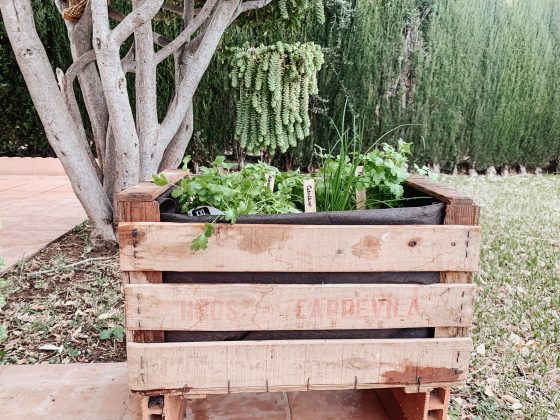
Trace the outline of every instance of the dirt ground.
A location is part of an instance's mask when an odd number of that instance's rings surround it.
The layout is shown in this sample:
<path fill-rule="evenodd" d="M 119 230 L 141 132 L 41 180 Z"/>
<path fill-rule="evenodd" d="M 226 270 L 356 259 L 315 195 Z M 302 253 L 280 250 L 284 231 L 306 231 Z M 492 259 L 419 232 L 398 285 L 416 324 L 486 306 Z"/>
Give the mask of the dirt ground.
<path fill-rule="evenodd" d="M 123 302 L 122 285 L 119 274 L 117 253 L 105 251 L 94 251 L 89 241 L 89 227 L 85 224 L 77 227 L 59 240 L 48 246 L 26 262 L 16 266 L 2 276 L 3 280 L 0 284 L 1 294 L 7 296 L 5 305 L 0 312 L 0 321 L 8 331 L 7 340 L 3 343 L 0 353 L 2 364 L 20 364 L 125 361 L 123 318 Z"/>

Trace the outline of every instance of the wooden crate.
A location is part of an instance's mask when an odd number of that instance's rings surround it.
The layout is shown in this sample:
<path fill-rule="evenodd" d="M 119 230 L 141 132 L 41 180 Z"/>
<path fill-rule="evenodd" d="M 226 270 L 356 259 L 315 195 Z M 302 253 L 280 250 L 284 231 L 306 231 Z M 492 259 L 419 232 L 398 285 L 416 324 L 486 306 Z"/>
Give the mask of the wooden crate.
<path fill-rule="evenodd" d="M 121 267 L 125 282 L 127 348 L 130 389 L 148 396 L 165 395 L 170 407 L 185 408 L 177 399 L 232 392 L 278 392 L 337 389 L 386 389 L 400 408 L 415 404 L 418 418 L 445 418 L 450 386 L 462 383 L 466 379 L 472 345 L 468 332 L 472 322 L 475 287 L 471 283 L 472 275 L 478 268 L 480 243 L 479 208 L 472 200 L 449 188 L 414 175 L 408 185 L 446 204 L 444 225 L 337 226 L 249 225 L 218 225 L 206 251 L 192 252 L 189 247 L 191 240 L 202 232 L 202 224 L 161 223 L 157 198 L 167 190 L 149 183 L 142 183 L 120 194 L 118 206 Z M 289 272 L 440 272 L 440 284 L 162 284 L 162 273 L 167 271 L 182 272 Z M 434 327 L 433 337 L 417 339 L 362 339 L 165 342 L 164 331 L 269 331 L 381 329 Z M 186 174 L 173 170 L 166 175 L 174 182 Z M 423 400 L 422 407 L 414 402 Z"/>

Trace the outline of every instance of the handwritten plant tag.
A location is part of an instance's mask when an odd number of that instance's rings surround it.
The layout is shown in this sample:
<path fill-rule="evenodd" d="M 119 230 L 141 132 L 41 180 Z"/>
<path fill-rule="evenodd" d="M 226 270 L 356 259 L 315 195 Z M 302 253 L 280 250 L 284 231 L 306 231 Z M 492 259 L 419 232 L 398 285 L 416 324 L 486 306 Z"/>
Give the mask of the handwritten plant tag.
<path fill-rule="evenodd" d="M 220 215 L 224 215 L 224 212 L 220 211 L 220 210 L 210 206 L 202 206 L 191 210 L 188 212 L 188 216 L 195 216 Z"/>
<path fill-rule="evenodd" d="M 269 188 L 271 192 L 274 192 L 275 180 L 275 176 L 272 174 L 267 174 L 266 177 L 266 184 L 268 188 Z"/>
<path fill-rule="evenodd" d="M 315 181 L 312 179 L 307 179 L 303 181 L 304 193 L 304 207 L 306 213 L 312 213 L 316 212 L 316 202 Z"/>
<path fill-rule="evenodd" d="M 366 202 L 367 198 L 366 195 L 366 191 L 367 190 L 364 189 L 360 190 L 356 190 L 356 207 L 359 211 L 366 208 Z M 363 171 L 363 166 L 358 166 L 355 172 L 355 176 L 358 177 L 362 175 Z"/>

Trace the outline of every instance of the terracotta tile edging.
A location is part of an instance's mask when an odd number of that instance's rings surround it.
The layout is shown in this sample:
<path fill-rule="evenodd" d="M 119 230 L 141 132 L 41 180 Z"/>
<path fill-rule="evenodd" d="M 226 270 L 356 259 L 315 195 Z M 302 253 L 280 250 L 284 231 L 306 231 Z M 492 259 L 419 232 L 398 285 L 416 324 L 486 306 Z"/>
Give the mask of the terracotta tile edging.
<path fill-rule="evenodd" d="M 27 157 L 0 157 L 0 175 L 26 175 L 49 176 L 65 176 L 66 174 L 62 165 L 59 159 L 55 158 Z"/>

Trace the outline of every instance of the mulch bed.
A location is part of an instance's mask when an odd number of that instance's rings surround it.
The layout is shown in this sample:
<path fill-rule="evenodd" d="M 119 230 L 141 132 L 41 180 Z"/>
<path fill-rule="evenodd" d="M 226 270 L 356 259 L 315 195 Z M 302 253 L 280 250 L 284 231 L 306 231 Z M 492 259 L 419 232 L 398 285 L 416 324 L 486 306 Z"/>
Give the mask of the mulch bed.
<path fill-rule="evenodd" d="M 126 360 L 124 333 L 123 297 L 122 284 L 118 269 L 118 257 L 114 251 L 94 250 L 89 241 L 89 226 L 85 224 L 79 226 L 26 261 L 14 267 L 2 275 L 0 293 L 7 296 L 5 305 L 0 311 L 0 321 L 8 330 L 8 337 L 0 346 L 0 364 L 64 363 L 75 362 L 114 362 Z"/>

